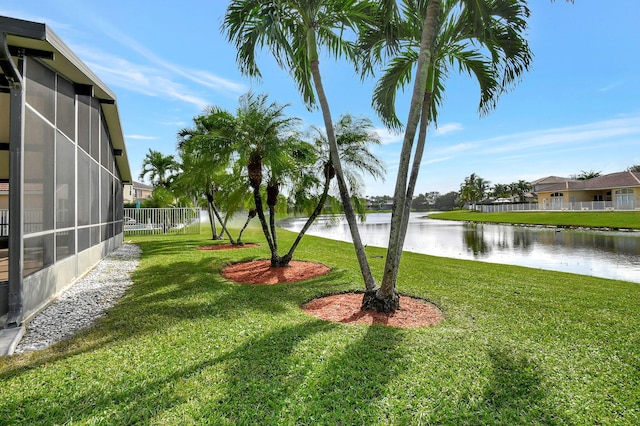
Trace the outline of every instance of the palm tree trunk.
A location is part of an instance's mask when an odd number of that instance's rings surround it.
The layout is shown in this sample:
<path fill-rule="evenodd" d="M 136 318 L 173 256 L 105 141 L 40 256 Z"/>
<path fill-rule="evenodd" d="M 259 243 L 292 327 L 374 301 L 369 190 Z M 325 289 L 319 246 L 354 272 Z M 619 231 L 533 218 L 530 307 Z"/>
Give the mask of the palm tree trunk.
<path fill-rule="evenodd" d="M 238 245 L 242 245 L 244 244 L 241 239 L 243 233 L 247 227 L 252 218 L 256 216 L 257 215 L 257 211 L 255 209 L 251 209 L 248 213 L 247 218 L 244 225 L 240 231 L 238 237 L 236 241 Z"/>
<path fill-rule="evenodd" d="M 282 259 L 288 259 L 287 262 L 291 260 L 294 252 L 305 233 L 314 222 L 321 212 L 324 205 L 328 196 L 328 192 L 330 187 L 330 178 L 327 172 L 325 175 L 325 182 L 323 192 L 317 205 L 312 213 L 309 217 L 300 231 L 297 236 L 289 251 Z"/>
<path fill-rule="evenodd" d="M 370 268 L 358 229 L 357 218 L 351 202 L 349 191 L 345 182 L 336 139 L 335 135 L 329 106 L 323 86 L 321 76 L 319 69 L 319 63 L 315 40 L 315 35 L 311 30 L 309 37 L 314 39 L 308 42 L 310 53 L 310 63 L 314 84 L 320 104 L 330 149 L 330 154 L 333 166 L 335 170 L 339 189 L 346 219 L 348 223 L 356 255 L 364 281 L 366 290 L 372 290 L 377 287 Z"/>
<path fill-rule="evenodd" d="M 215 205 L 213 205 L 213 210 L 215 215 L 220 223 L 223 224 L 221 232 L 225 232 L 227 235 L 231 244 L 235 245 L 236 244 L 233 238 L 228 230 L 224 224 L 222 219 Z"/>
<path fill-rule="evenodd" d="M 266 219 L 264 215 L 261 193 L 258 186 L 253 188 L 254 197 L 254 201 L 256 208 L 257 213 L 262 227 L 263 233 L 266 239 L 270 249 L 271 253 L 271 257 L 272 261 L 278 257 L 277 248 L 274 246 Z"/>
<path fill-rule="evenodd" d="M 212 231 L 212 240 L 216 240 L 220 239 L 217 234 L 216 224 L 215 221 L 214 208 L 213 197 L 210 193 L 206 193 L 208 210 L 209 220 L 211 225 Z"/>
<path fill-rule="evenodd" d="M 277 255 L 278 249 L 276 222 L 276 216 L 275 207 L 277 203 L 277 199 L 279 194 L 279 185 L 277 182 L 270 180 L 266 187 L 267 195 L 267 203 L 269 210 L 269 224 L 274 250 L 272 253 L 272 266 L 287 266 L 282 264 L 280 257 Z"/>
<path fill-rule="evenodd" d="M 210 203 L 208 203 L 207 206 L 208 213 L 210 225 L 212 229 L 212 240 L 218 240 L 217 231 L 215 221 L 215 217 Z"/>
<path fill-rule="evenodd" d="M 416 184 L 420 169 L 420 165 L 426 144 L 426 140 L 429 121 L 429 111 L 431 100 L 431 91 L 428 90 L 425 95 L 422 107 L 422 112 L 418 137 L 416 148 L 413 161 L 411 173 L 407 190 L 401 228 L 399 235 L 400 239 L 396 251 L 396 255 L 398 259 L 399 266 L 401 260 L 402 250 L 406 236 L 410 214 L 410 209 Z M 397 279 L 398 267 L 392 279 L 395 287 Z"/>
<path fill-rule="evenodd" d="M 420 50 L 414 86 L 403 144 L 401 151 L 393 204 L 390 234 L 383 278 L 380 288 L 373 294 L 367 291 L 363 299 L 363 309 L 371 309 L 383 312 L 392 312 L 399 308 L 399 297 L 395 284 L 401 257 L 403 237 L 401 236 L 403 220 L 407 203 L 409 164 L 412 156 L 413 145 L 419 122 L 426 91 L 429 68 L 434 40 L 437 33 L 437 21 L 441 4 L 441 0 L 431 0 L 427 7 L 421 38 Z"/>
<path fill-rule="evenodd" d="M 276 216 L 275 211 L 275 207 L 273 206 L 269 206 L 269 215 L 270 213 L 269 224 L 272 238 L 273 242 L 273 245 L 276 255 L 278 250 L 277 237 L 276 231 L 275 216 Z"/>

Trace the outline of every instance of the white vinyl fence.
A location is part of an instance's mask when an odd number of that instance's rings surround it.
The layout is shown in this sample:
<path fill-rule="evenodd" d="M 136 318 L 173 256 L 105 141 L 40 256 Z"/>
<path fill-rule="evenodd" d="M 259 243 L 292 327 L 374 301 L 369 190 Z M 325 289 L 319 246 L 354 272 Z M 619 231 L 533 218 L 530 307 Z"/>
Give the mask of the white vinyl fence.
<path fill-rule="evenodd" d="M 639 210 L 640 206 L 633 203 L 626 203 L 607 201 L 577 202 L 558 202 L 551 203 L 544 205 L 537 203 L 500 204 L 482 205 L 476 205 L 476 210 L 484 212 L 530 211 L 622 211 Z"/>
<path fill-rule="evenodd" d="M 199 208 L 124 208 L 124 231 L 126 235 L 136 235 L 159 234 L 173 233 L 180 234 L 199 234 L 201 225 Z"/>

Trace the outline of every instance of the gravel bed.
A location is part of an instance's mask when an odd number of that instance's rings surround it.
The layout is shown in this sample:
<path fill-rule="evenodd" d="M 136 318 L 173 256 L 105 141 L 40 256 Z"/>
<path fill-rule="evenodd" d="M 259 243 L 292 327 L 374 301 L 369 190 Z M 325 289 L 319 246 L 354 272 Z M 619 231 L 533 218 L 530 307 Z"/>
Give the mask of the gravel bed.
<path fill-rule="evenodd" d="M 78 331 L 89 327 L 123 296 L 128 286 L 132 283 L 130 274 L 137 267 L 141 251 L 137 245 L 129 244 L 123 244 L 98 263 L 92 270 L 66 290 L 55 300 L 26 325 L 26 332 L 16 348 L 15 353 L 19 353 L 35 350 L 40 350 L 70 337 Z"/>

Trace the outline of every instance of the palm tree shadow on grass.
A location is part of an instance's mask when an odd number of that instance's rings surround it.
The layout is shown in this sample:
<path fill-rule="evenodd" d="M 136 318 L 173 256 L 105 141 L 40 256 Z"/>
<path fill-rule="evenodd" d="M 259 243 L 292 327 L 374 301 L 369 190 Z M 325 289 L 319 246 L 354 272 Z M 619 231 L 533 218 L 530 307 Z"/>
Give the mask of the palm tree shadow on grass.
<path fill-rule="evenodd" d="M 133 273 L 134 285 L 129 288 L 123 298 L 90 328 L 76 333 L 73 338 L 58 343 L 50 348 L 30 354 L 28 364 L 0 371 L 0 378 L 8 379 L 42 365 L 98 350 L 115 342 L 135 338 L 155 332 L 163 328 L 186 321 L 193 321 L 203 318 L 214 318 L 224 321 L 236 319 L 240 312 L 266 312 L 272 315 L 285 315 L 294 306 L 299 306 L 322 289 L 332 290 L 345 286 L 334 282 L 344 272 L 338 271 L 306 281 L 278 286 L 249 286 L 230 283 L 220 275 L 221 265 L 238 259 L 219 257 L 213 258 L 205 257 L 196 262 L 190 261 L 176 262 L 140 268 Z"/>
<path fill-rule="evenodd" d="M 491 364 L 491 368 L 488 376 L 489 380 L 480 395 L 462 394 L 455 404 L 455 410 L 450 406 L 451 402 L 440 405 L 433 412 L 429 421 L 445 424 L 569 424 L 569 420 L 565 418 L 553 408 L 553 403 L 545 404 L 546 394 L 543 382 L 544 377 L 539 366 L 522 351 L 501 345 L 489 349 L 488 354 Z"/>
<path fill-rule="evenodd" d="M 394 378 L 394 372 L 408 367 L 402 362 L 402 333 L 395 329 L 377 326 L 369 327 L 362 336 L 347 335 L 346 344 L 339 353 L 331 352 L 315 342 L 308 344 L 315 334 L 328 333 L 344 325 L 317 320 L 303 324 L 278 330 L 248 342 L 227 355 L 229 384 L 221 399 L 212 402 L 211 410 L 215 410 L 225 417 L 241 424 L 259 419 L 266 424 L 308 422 L 311 418 L 315 423 L 328 424 L 338 420 L 346 424 L 375 424 L 378 414 L 372 406 L 386 395 L 388 382 Z M 304 351 L 310 350 L 318 352 L 318 356 L 313 362 L 298 363 L 297 350 Z M 341 339 L 336 333 L 331 333 L 329 339 Z M 395 359 L 391 365 L 383 365 L 387 359 Z M 327 340 L 327 347 L 333 347 L 334 342 Z"/>
<path fill-rule="evenodd" d="M 75 421 L 88 421 L 103 417 L 107 412 L 111 424 L 130 424 L 151 419 L 182 404 L 188 405 L 196 423 L 198 418 L 213 420 L 220 417 L 237 421 L 244 417 L 250 424 L 261 418 L 261 409 L 257 410 L 251 397 L 256 395 L 258 407 L 266 407 L 265 401 L 272 407 L 284 402 L 276 398 L 293 381 L 286 373 L 297 367 L 290 357 L 296 346 L 315 334 L 331 330 L 335 324 L 318 321 L 307 322 L 276 330 L 256 338 L 249 338 L 246 343 L 228 353 L 222 349 L 215 355 L 204 355 L 194 363 L 188 361 L 164 374 L 154 374 L 152 379 L 137 382 L 126 377 L 119 379 L 115 385 L 97 390 L 88 387 L 72 398 L 61 397 L 42 417 L 52 424 L 67 423 L 71 418 Z M 210 374 L 212 370 L 226 369 L 227 396 L 221 401 L 214 401 L 207 395 L 187 395 L 174 393 L 174 383 L 191 380 L 199 381 Z M 16 402 L 14 406 L 5 406 L 6 413 L 20 413 L 24 403 L 38 408 L 48 404 L 25 397 Z M 218 393 L 212 388 L 211 393 Z"/>

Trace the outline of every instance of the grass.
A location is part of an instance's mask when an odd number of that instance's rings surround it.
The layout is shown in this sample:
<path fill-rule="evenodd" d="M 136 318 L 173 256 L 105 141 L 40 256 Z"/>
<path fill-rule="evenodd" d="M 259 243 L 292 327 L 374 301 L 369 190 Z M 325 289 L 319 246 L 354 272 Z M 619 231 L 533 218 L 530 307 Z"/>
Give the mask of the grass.
<path fill-rule="evenodd" d="M 250 229 L 244 241 L 261 243 L 261 247 L 229 251 L 197 251 L 198 246 L 210 244 L 206 235 L 135 237 L 144 253 L 128 294 L 93 328 L 46 350 L 0 359 L 0 423 L 9 425 L 84 424 L 314 424 L 373 425 L 440 424 L 640 424 L 640 285 L 585 276 L 405 253 L 399 278 L 400 291 L 429 299 L 445 311 L 446 319 L 437 326 L 407 330 L 376 326 L 352 326 L 326 322 L 304 315 L 299 306 L 319 294 L 362 289 L 353 249 L 349 244 L 306 236 L 295 258 L 330 264 L 332 273 L 306 282 L 272 286 L 245 286 L 226 281 L 218 273 L 225 264 L 269 256 L 258 230 Z M 374 273 L 379 277 L 383 267 L 383 249 L 368 247 Z M 293 233 L 279 232 L 283 247 L 291 242 Z"/>
<path fill-rule="evenodd" d="M 579 227 L 621 229 L 640 229 L 640 211 L 607 211 L 597 212 L 593 211 L 577 212 L 570 211 L 566 212 L 555 212 L 533 211 L 488 213 L 466 210 L 458 210 L 447 212 L 429 214 L 429 217 L 436 219 L 482 222 L 524 224 L 557 226 L 562 227 Z"/>

